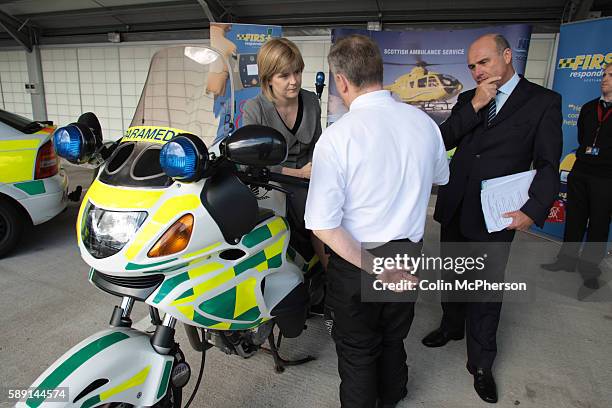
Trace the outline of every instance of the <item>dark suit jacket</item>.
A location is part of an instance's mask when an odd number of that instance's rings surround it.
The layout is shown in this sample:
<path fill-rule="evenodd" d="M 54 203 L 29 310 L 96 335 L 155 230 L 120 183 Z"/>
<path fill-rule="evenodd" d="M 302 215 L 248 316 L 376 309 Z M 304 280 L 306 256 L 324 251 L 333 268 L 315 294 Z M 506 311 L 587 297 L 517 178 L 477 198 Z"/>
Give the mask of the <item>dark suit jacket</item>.
<path fill-rule="evenodd" d="M 494 233 L 487 233 L 480 201 L 481 181 L 529 170 L 532 164 L 537 173 L 529 189 L 529 199 L 521 210 L 539 226 L 543 225 L 559 190 L 559 164 L 562 148 L 562 136 L 561 95 L 521 78 L 519 82 L 489 127 L 486 126 L 486 107 L 476 113 L 471 104 L 475 89 L 460 94 L 449 118 L 439 126 L 447 149 L 457 148 L 450 164 L 450 179 L 448 184 L 439 187 L 434 219 L 446 226 L 460 210 L 459 216 L 461 231 L 464 236 L 475 241 L 512 241 L 514 231 L 505 230 Z"/>

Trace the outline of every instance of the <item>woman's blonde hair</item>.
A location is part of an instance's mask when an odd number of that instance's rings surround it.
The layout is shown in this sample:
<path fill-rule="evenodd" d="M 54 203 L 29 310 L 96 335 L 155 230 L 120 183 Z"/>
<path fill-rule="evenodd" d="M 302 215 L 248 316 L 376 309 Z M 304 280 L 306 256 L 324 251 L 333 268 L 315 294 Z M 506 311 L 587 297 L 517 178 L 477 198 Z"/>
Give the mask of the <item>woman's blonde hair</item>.
<path fill-rule="evenodd" d="M 270 83 L 273 76 L 278 73 L 303 71 L 304 63 L 301 53 L 295 44 L 291 41 L 285 38 L 273 38 L 264 43 L 258 53 L 257 59 L 258 73 L 260 81 L 261 91 L 268 100 L 274 102 L 275 98 L 271 89 Z"/>

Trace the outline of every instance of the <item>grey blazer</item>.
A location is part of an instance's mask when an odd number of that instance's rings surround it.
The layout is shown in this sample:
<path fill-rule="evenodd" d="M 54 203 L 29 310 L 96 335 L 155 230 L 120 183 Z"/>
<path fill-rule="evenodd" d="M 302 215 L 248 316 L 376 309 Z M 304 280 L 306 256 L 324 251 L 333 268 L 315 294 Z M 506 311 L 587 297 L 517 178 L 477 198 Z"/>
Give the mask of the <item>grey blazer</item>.
<path fill-rule="evenodd" d="M 302 120 L 298 129 L 295 135 L 290 132 L 285 125 L 272 102 L 271 102 L 261 93 L 246 102 L 243 107 L 243 116 L 242 120 L 244 125 L 255 124 L 263 125 L 271 127 L 279 131 L 285 137 L 288 148 L 288 156 L 285 162 L 280 165 L 284 167 L 300 168 L 312 161 L 312 157 L 315 144 L 318 140 L 322 132 L 321 127 L 321 110 L 318 99 L 315 93 L 301 89 L 300 94 L 302 98 L 303 106 Z M 280 166 L 270 167 L 271 171 L 280 172 Z"/>

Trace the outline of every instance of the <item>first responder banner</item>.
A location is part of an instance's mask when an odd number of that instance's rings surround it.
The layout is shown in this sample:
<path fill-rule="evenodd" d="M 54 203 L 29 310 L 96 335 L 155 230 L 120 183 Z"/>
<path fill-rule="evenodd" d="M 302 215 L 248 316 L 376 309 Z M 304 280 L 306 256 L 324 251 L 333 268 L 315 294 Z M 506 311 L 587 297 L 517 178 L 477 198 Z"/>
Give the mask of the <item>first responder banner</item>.
<path fill-rule="evenodd" d="M 560 175 L 561 185 L 559 197 L 552 208 L 547 221 L 543 229 L 533 228 L 536 230 L 562 239 L 565 220 L 565 206 L 567 195 L 567 177 L 575 161 L 575 153 L 578 146 L 577 137 L 577 122 L 580 111 L 583 104 L 600 96 L 601 92 L 600 86 L 604 65 L 612 63 L 612 42 L 610 42 L 610 33 L 612 33 L 612 17 L 585 21 L 562 25 L 560 29 L 560 36 L 554 78 L 553 89 L 562 95 L 563 133 L 564 142 L 560 168 Z"/>

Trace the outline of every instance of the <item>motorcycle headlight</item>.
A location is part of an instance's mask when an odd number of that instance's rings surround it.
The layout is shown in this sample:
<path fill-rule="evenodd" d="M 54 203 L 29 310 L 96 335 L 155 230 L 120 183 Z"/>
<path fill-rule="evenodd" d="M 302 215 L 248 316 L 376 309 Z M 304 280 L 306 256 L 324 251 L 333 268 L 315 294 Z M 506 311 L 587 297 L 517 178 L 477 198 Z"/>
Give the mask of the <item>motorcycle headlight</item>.
<path fill-rule="evenodd" d="M 99 259 L 111 256 L 117 253 L 130 241 L 134 238 L 138 230 L 147 217 L 147 213 L 143 211 L 110 211 L 99 208 L 89 203 L 85 211 L 81 234 L 84 245 L 90 254 L 95 258 Z"/>

